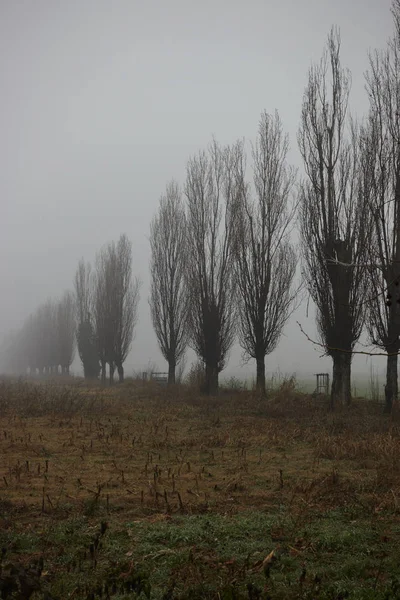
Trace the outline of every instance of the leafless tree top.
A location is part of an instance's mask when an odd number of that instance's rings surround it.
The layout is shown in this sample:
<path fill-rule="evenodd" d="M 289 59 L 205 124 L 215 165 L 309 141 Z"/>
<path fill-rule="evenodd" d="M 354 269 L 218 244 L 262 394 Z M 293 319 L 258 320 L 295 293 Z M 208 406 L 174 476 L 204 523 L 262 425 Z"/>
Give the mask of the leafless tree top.
<path fill-rule="evenodd" d="M 81 259 L 78 265 L 78 268 L 76 272 L 74 282 L 78 322 L 82 323 L 86 321 L 91 311 L 91 304 L 92 300 L 91 295 L 91 268 L 90 263 L 85 263 L 84 259 Z"/>
<path fill-rule="evenodd" d="M 274 116 L 262 112 L 257 140 L 252 150 L 253 168 L 254 196 L 251 186 L 245 183 L 245 167 L 244 160 L 238 163 L 238 184 L 242 193 L 237 196 L 235 245 L 237 282 L 239 293 L 240 325 L 240 342 L 248 355 L 259 359 L 274 350 L 281 335 L 283 326 L 290 315 L 290 310 L 297 291 L 291 288 L 297 260 L 289 238 L 295 210 L 290 197 L 297 172 L 286 164 L 289 145 L 288 136 L 283 133 L 282 123 L 277 112 Z"/>
<path fill-rule="evenodd" d="M 242 158 L 242 143 L 223 148 L 214 140 L 207 151 L 203 151 L 189 160 L 185 190 L 188 210 L 188 255 L 189 259 L 188 280 L 191 307 L 189 313 L 192 343 L 199 356 L 204 357 L 208 355 L 210 346 L 216 346 L 218 369 L 222 369 L 235 335 L 235 306 L 232 273 L 234 226 L 232 212 L 234 208 L 236 191 L 235 178 L 236 162 Z"/>
<path fill-rule="evenodd" d="M 187 292 L 185 288 L 185 273 L 187 262 L 186 223 L 186 217 L 179 187 L 175 181 L 171 181 L 167 186 L 166 193 L 160 200 L 159 210 L 151 222 L 150 229 L 151 261 L 150 265 L 151 277 L 151 285 L 150 306 L 153 323 L 163 356 L 168 360 L 178 364 L 184 354 L 187 343 L 187 317 L 188 305 Z"/>

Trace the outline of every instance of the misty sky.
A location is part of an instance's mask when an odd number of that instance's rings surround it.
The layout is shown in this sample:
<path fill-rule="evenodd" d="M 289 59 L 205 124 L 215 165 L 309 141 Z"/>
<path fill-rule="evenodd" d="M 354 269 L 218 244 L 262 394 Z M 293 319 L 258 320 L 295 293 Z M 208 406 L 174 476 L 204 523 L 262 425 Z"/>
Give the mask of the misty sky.
<path fill-rule="evenodd" d="M 1 0 L 0 5 L 0 132 L 0 203 L 0 336 L 17 325 L 46 298 L 58 296 L 71 287 L 77 263 L 82 256 L 92 261 L 100 246 L 125 232 L 133 242 L 133 271 L 143 279 L 138 328 L 125 373 L 144 367 L 150 360 L 165 368 L 151 325 L 148 304 L 149 223 L 167 183 L 173 177 L 183 184 L 187 157 L 208 145 L 213 134 L 222 143 L 232 143 L 238 138 L 255 139 L 260 112 L 278 109 L 291 141 L 290 161 L 301 167 L 296 140 L 303 92 L 311 62 L 319 60 L 331 25 L 341 26 L 343 62 L 352 72 L 351 112 L 362 117 L 367 108 L 363 74 L 368 66 L 368 50 L 384 46 L 393 28 L 389 0 L 161 0 Z M 278 349 L 266 360 L 267 371 L 314 373 L 332 366 L 299 332 L 297 319 L 311 335 L 316 336 L 312 309 L 307 316 L 304 302 L 287 326 Z M 225 374 L 242 376 L 255 366 L 241 367 L 241 350 L 235 347 Z M 369 359 L 358 357 L 354 363 L 355 371 L 369 368 Z M 376 359 L 380 369 L 384 359 Z"/>

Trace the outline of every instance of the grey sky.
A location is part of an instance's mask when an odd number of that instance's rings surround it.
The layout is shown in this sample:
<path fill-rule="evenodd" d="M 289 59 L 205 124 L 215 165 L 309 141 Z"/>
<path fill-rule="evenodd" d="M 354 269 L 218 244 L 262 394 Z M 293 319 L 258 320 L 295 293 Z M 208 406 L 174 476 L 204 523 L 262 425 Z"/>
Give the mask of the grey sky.
<path fill-rule="evenodd" d="M 2 93 L 0 97 L 1 220 L 0 225 L 0 335 L 19 324 L 39 303 L 70 288 L 79 257 L 92 260 L 100 246 L 126 232 L 134 244 L 134 272 L 144 280 L 135 342 L 127 366 L 143 367 L 150 358 L 163 367 L 150 322 L 147 300 L 148 291 L 149 223 L 168 180 L 173 177 L 183 184 L 187 157 L 209 143 L 212 134 L 224 143 L 243 137 L 254 140 L 261 111 L 278 109 L 291 141 L 291 160 L 300 166 L 296 140 L 303 91 L 311 61 L 319 60 L 332 23 L 341 26 L 343 63 L 353 72 L 351 111 L 361 117 L 367 107 L 363 75 L 368 65 L 367 50 L 384 46 L 392 28 L 389 0 L 207 0 L 131 1 L 113 0 L 4 0 L 0 4 L 0 70 Z M 267 370 L 314 372 L 330 364 L 299 334 L 296 319 L 314 336 L 313 312 L 307 319 L 304 304 L 290 322 L 278 349 L 267 361 Z M 227 374 L 240 373 L 241 351 L 233 350 Z M 365 368 L 366 360 L 358 357 L 354 368 Z"/>

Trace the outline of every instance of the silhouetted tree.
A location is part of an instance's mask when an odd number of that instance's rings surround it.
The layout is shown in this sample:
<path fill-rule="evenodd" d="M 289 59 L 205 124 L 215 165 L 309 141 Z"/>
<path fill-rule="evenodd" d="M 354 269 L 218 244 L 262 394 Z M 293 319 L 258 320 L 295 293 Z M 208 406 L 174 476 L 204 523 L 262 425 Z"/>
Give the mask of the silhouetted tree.
<path fill-rule="evenodd" d="M 114 325 L 112 321 L 112 263 L 109 259 L 109 246 L 104 246 L 96 256 L 96 269 L 94 281 L 93 313 L 94 317 L 94 325 L 97 347 L 101 368 L 101 379 L 104 384 L 106 381 L 106 365 L 109 364 L 109 373 L 110 383 L 112 385 L 115 368 L 113 353 L 114 345 Z"/>
<path fill-rule="evenodd" d="M 188 161 L 185 191 L 187 198 L 187 217 L 188 267 L 186 271 L 189 303 L 188 321 L 191 345 L 205 365 L 206 375 L 206 389 L 208 394 L 215 394 L 218 390 L 218 374 L 224 367 L 228 352 L 234 340 L 235 332 L 235 298 L 233 276 L 233 256 L 234 222 L 232 214 L 237 191 L 235 183 L 236 164 L 243 152 L 242 144 L 238 143 L 232 148 L 223 148 L 214 140 L 207 152 L 203 151 Z"/>
<path fill-rule="evenodd" d="M 257 388 L 261 393 L 265 394 L 265 357 L 276 348 L 284 326 L 292 310 L 297 291 L 292 287 L 297 261 L 293 246 L 290 242 L 290 228 L 294 215 L 294 210 L 289 205 L 290 196 L 296 177 L 295 170 L 287 166 L 287 155 L 289 147 L 288 136 L 283 133 L 281 121 L 277 112 L 273 117 L 263 111 L 259 125 L 258 139 L 252 151 L 253 167 L 254 197 L 249 185 L 245 182 L 245 162 L 239 163 L 238 180 L 242 194 L 237 205 L 236 218 L 235 270 L 237 278 L 240 320 L 239 331 L 240 342 L 247 355 L 255 359 L 257 367 Z"/>
<path fill-rule="evenodd" d="M 114 351 L 114 360 L 118 373 L 120 382 L 124 382 L 124 369 L 123 365 L 131 348 L 135 328 L 137 321 L 137 312 L 140 295 L 139 295 L 141 283 L 137 277 L 132 278 L 132 245 L 126 235 L 122 235 L 113 251 L 116 258 L 112 261 L 116 264 L 113 271 L 114 281 L 114 300 L 112 304 L 112 308 L 114 315 L 115 328 Z"/>
<path fill-rule="evenodd" d="M 98 379 L 100 370 L 99 360 L 97 350 L 97 345 L 95 333 L 90 318 L 88 318 L 79 324 L 77 330 L 77 343 L 84 370 L 84 376 L 88 379 Z"/>
<path fill-rule="evenodd" d="M 185 284 L 185 272 L 187 261 L 186 234 L 186 218 L 179 188 L 176 182 L 173 181 L 167 185 L 166 195 L 161 197 L 158 212 L 151 222 L 150 229 L 151 261 L 150 265 L 151 281 L 151 289 L 149 301 L 153 325 L 161 351 L 169 366 L 168 384 L 175 384 L 175 369 L 184 356 L 187 343 L 187 314 L 188 302 Z"/>
<path fill-rule="evenodd" d="M 137 308 L 139 299 L 140 281 L 136 278 L 132 280 L 132 251 L 131 244 L 125 235 L 122 235 L 117 245 L 113 242 L 103 247 L 96 259 L 96 272 L 94 290 L 94 317 L 96 336 L 102 371 L 102 380 L 105 381 L 105 369 L 108 362 L 110 385 L 114 380 L 114 370 L 118 369 L 120 381 L 123 381 L 124 374 L 123 365 L 129 351 L 137 318 Z"/>
<path fill-rule="evenodd" d="M 39 374 L 45 374 L 49 375 L 55 371 L 57 359 L 57 332 L 55 304 L 49 300 L 38 307 L 37 311 L 33 314 L 33 328 L 32 333 L 36 348 L 36 352 L 39 370 Z"/>
<path fill-rule="evenodd" d="M 77 313 L 77 319 L 78 323 L 82 323 L 86 321 L 88 315 L 91 311 L 92 299 L 92 289 L 93 285 L 92 278 L 91 266 L 89 262 L 85 263 L 83 258 L 79 262 L 74 281 L 76 307 Z"/>
<path fill-rule="evenodd" d="M 18 374 L 26 374 L 28 370 L 33 376 L 38 369 L 40 375 L 49 374 L 57 374 L 61 365 L 63 372 L 67 372 L 72 361 L 73 357 L 75 330 L 74 317 L 74 304 L 72 295 L 67 292 L 60 301 L 48 300 L 37 308 L 25 321 L 19 330 L 14 332 L 7 340 L 8 352 L 6 363 L 7 372 Z"/>
<path fill-rule="evenodd" d="M 97 343 L 92 320 L 93 304 L 93 281 L 90 263 L 86 263 L 83 259 L 79 262 L 74 281 L 77 318 L 78 323 L 77 328 L 77 340 L 78 352 L 83 366 L 85 378 L 94 379 L 98 378 L 100 370 Z"/>
<path fill-rule="evenodd" d="M 69 370 L 74 358 L 76 332 L 75 311 L 75 303 L 73 295 L 69 292 L 66 292 L 60 301 L 56 304 L 56 318 L 57 328 L 56 333 L 58 340 L 58 355 L 57 366 L 60 365 L 62 374 L 69 374 Z"/>
<path fill-rule="evenodd" d="M 351 402 L 351 363 L 354 346 L 360 335 L 364 319 L 366 292 L 366 252 L 370 217 L 360 184 L 359 138 L 356 128 L 352 127 L 350 138 L 346 140 L 345 129 L 351 75 L 340 66 L 340 35 L 333 28 L 328 39 L 328 45 L 320 64 L 312 67 L 303 100 L 302 117 L 298 138 L 307 178 L 301 185 L 300 198 L 300 215 L 305 277 L 309 292 L 317 308 L 317 323 L 322 342 L 333 361 L 331 406 Z"/>
<path fill-rule="evenodd" d="M 369 95 L 370 105 L 368 120 L 364 132 L 363 162 L 364 190 L 369 202 L 374 229 L 369 248 L 369 280 L 370 294 L 368 300 L 368 314 L 367 325 L 371 342 L 388 352 L 385 393 L 385 411 L 390 412 L 398 396 L 398 353 L 400 349 L 400 84 L 400 1 L 394 0 L 392 9 L 395 22 L 395 33 L 386 50 L 381 52 L 376 52 L 370 56 L 370 68 L 367 77 L 367 90 Z"/>

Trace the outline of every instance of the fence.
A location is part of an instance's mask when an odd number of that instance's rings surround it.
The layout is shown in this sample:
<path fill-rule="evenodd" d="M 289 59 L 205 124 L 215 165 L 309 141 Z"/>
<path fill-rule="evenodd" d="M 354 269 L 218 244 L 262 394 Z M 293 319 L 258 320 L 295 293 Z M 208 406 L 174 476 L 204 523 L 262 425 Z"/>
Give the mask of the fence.
<path fill-rule="evenodd" d="M 167 384 L 168 380 L 168 373 L 164 372 L 152 372 L 150 378 L 151 376 L 151 380 L 164 385 Z"/>

